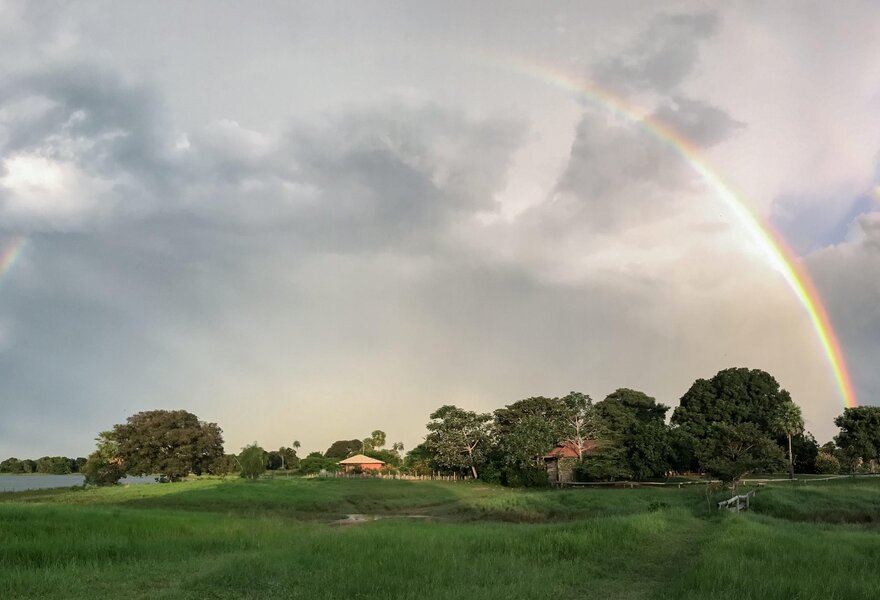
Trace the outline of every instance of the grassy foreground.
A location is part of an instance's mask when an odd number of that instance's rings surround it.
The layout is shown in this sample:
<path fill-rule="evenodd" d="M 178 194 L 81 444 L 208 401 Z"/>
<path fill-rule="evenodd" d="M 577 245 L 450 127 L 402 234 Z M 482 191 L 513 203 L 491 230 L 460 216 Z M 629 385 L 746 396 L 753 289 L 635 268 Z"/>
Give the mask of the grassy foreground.
<path fill-rule="evenodd" d="M 880 481 L 845 481 L 763 489 L 756 495 L 754 513 L 741 515 L 716 514 L 701 489 L 608 489 L 520 491 L 475 484 L 362 480 L 291 480 L 253 482 L 212 480 L 163 485 L 0 494 L 0 598 L 176 598 L 431 599 L 607 598 L 870 599 L 878 598 L 880 547 Z M 352 513 L 384 517 L 357 525 L 339 525 L 334 522 Z"/>

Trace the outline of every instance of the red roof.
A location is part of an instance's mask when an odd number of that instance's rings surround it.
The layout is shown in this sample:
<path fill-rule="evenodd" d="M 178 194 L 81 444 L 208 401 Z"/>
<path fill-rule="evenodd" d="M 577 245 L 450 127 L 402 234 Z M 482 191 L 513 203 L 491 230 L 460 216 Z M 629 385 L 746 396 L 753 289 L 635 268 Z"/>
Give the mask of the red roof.
<path fill-rule="evenodd" d="M 337 464 L 344 465 L 352 465 L 375 464 L 384 465 L 385 462 L 374 458 L 368 457 L 362 454 L 358 454 L 341 461 Z"/>
<path fill-rule="evenodd" d="M 558 445 L 543 457 L 546 459 L 559 458 L 578 458 L 578 454 L 575 448 L 567 443 L 563 445 Z M 597 443 L 593 440 L 587 440 L 583 443 L 582 450 L 584 452 L 591 452 L 597 447 Z"/>

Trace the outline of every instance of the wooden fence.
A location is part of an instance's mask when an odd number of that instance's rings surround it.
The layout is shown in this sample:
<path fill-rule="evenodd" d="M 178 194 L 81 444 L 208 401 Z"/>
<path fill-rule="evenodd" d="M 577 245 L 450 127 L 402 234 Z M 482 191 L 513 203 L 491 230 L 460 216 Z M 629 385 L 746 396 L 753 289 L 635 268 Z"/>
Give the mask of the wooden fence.
<path fill-rule="evenodd" d="M 737 513 L 749 509 L 750 505 L 750 498 L 755 494 L 754 490 L 747 493 L 747 494 L 734 496 L 730 499 L 718 502 L 717 506 L 719 510 L 727 509 L 728 511 Z"/>
<path fill-rule="evenodd" d="M 425 481 L 469 481 L 473 478 L 463 476 L 456 474 L 446 475 L 438 474 L 416 475 L 397 473 L 391 473 L 371 472 L 367 471 L 360 473 L 349 473 L 340 471 L 338 472 L 326 472 L 306 477 L 336 478 L 359 479 L 363 478 L 370 479 L 402 480 Z"/>

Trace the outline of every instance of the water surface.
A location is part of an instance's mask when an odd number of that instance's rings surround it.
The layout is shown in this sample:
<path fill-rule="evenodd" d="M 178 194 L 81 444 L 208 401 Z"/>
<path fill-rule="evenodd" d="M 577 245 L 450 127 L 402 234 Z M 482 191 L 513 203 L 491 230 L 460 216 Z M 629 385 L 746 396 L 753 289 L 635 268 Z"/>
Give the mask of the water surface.
<path fill-rule="evenodd" d="M 0 493 L 6 492 L 70 487 L 83 485 L 84 477 L 80 474 L 55 475 L 43 474 L 0 474 Z M 143 477 L 127 477 L 121 480 L 121 484 L 144 484 L 155 483 L 155 477 L 151 476 Z"/>

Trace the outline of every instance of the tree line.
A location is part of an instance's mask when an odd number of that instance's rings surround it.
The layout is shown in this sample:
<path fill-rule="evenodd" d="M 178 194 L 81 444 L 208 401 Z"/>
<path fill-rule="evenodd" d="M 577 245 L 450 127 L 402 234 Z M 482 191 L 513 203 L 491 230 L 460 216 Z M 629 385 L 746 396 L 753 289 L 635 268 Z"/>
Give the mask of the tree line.
<path fill-rule="evenodd" d="M 734 368 L 723 370 L 710 379 L 697 379 L 687 390 L 667 421 L 669 407 L 637 389 L 620 388 L 596 403 L 589 395 L 575 391 L 561 397 L 534 396 L 514 402 L 489 413 L 479 413 L 447 404 L 430 414 L 425 440 L 405 455 L 402 443 L 387 445 L 386 434 L 380 429 L 363 438 L 336 440 L 324 452 L 314 451 L 302 458 L 298 457 L 299 441 L 268 452 L 255 442 L 235 454 L 224 453 L 222 431 L 216 423 L 205 423 L 188 411 L 145 411 L 129 417 L 126 422 L 98 434 L 96 451 L 77 465 L 89 484 L 113 484 L 126 475 L 157 475 L 167 481 L 176 481 L 190 475 L 239 473 L 242 477 L 257 478 L 266 471 L 279 470 L 300 476 L 339 470 L 338 461 L 359 453 L 384 461 L 386 472 L 457 474 L 510 486 L 548 486 L 546 458 L 553 455 L 566 464 L 574 481 L 650 480 L 686 473 L 707 475 L 733 484 L 750 473 L 852 473 L 876 470 L 880 454 L 880 407 L 847 408 L 835 421 L 841 432 L 822 447 L 805 428 L 800 408 L 770 374 L 758 369 Z"/>
<path fill-rule="evenodd" d="M 386 433 L 376 429 L 367 438 L 335 441 L 324 453 L 313 452 L 301 459 L 296 452 L 301 446 L 299 441 L 272 451 L 266 451 L 255 442 L 245 447 L 237 454 L 224 453 L 222 431 L 217 424 L 201 421 L 193 414 L 183 410 L 155 410 L 137 413 L 108 431 L 101 432 L 96 439 L 97 448 L 84 462 L 81 469 L 87 484 L 112 485 L 129 475 L 135 476 L 156 475 L 161 481 L 176 482 L 189 475 L 218 475 L 239 474 L 244 478 L 256 479 L 268 470 L 282 470 L 293 475 L 307 475 L 337 470 L 339 461 L 357 452 L 385 461 L 391 469 L 401 468 L 403 445 L 398 442 L 386 449 Z"/>
<path fill-rule="evenodd" d="M 19 459 L 15 457 L 11 457 L 0 462 L 0 473 L 11 474 L 29 474 L 33 473 L 46 474 L 64 474 L 79 473 L 87 459 L 83 457 L 73 458 L 61 456 L 45 456 L 34 460 L 32 459 Z"/>
<path fill-rule="evenodd" d="M 742 478 L 752 473 L 826 473 L 876 471 L 880 452 L 880 407 L 847 408 L 835 421 L 841 432 L 832 441 L 820 447 L 813 435 L 806 431 L 799 406 L 769 373 L 756 369 L 735 368 L 723 370 L 710 379 L 697 379 L 682 397 L 667 423 L 668 407 L 641 391 L 620 388 L 597 403 L 584 393 L 572 392 L 562 397 L 529 397 L 485 414 L 447 405 L 432 412 L 425 441 L 408 455 L 408 468 L 424 471 L 457 472 L 487 481 L 516 486 L 548 485 L 545 457 L 556 449 L 568 460 L 572 479 L 579 481 L 647 480 L 678 474 L 704 474 L 734 485 Z"/>

